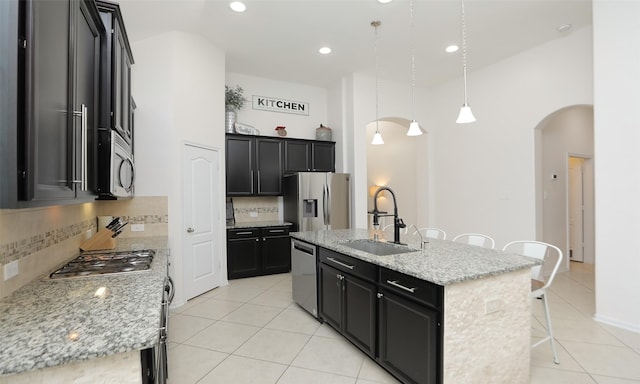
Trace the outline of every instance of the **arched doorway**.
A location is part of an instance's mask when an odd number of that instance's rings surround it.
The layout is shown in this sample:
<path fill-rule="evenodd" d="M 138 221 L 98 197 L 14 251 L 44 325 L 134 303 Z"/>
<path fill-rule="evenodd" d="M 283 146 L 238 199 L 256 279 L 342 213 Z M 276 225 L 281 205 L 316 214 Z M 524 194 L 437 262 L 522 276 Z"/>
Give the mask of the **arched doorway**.
<path fill-rule="evenodd" d="M 593 165 L 594 157 L 593 106 L 578 105 L 564 108 L 549 115 L 536 127 L 536 221 L 537 239 L 559 246 L 565 255 L 564 270 L 568 269 L 572 255 L 575 260 L 591 264 L 595 263 L 594 248 L 594 202 Z"/>

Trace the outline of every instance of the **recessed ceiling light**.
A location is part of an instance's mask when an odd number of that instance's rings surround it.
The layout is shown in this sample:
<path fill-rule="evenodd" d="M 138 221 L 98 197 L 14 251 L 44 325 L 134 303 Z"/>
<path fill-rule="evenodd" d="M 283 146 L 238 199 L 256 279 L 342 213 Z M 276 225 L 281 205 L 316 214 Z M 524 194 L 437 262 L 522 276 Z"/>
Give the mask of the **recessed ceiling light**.
<path fill-rule="evenodd" d="M 384 4 L 389 3 L 393 0 L 378 0 L 379 3 Z"/>
<path fill-rule="evenodd" d="M 229 5 L 232 10 L 236 12 L 243 12 L 247 9 L 246 8 L 245 4 L 239 1 L 233 1 L 235 2 L 231 2 Z"/>
<path fill-rule="evenodd" d="M 557 30 L 560 32 L 565 32 L 572 28 L 572 25 L 570 24 L 563 24 L 559 26 L 558 25 Z"/>
<path fill-rule="evenodd" d="M 327 47 L 323 47 L 318 50 L 318 52 L 321 54 L 326 55 L 332 52 L 331 48 Z"/>
<path fill-rule="evenodd" d="M 450 45 L 446 47 L 445 51 L 448 53 L 453 53 L 458 51 L 459 49 L 460 48 L 456 45 Z"/>

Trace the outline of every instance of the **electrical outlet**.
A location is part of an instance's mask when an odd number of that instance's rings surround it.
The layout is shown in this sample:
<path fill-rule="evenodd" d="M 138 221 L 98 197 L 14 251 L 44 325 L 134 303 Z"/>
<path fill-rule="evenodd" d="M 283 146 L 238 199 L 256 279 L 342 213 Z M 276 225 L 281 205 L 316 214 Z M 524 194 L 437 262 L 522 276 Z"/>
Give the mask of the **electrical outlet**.
<path fill-rule="evenodd" d="M 85 237 L 86 239 L 90 239 L 92 237 L 93 231 L 90 229 L 85 232 Z"/>
<path fill-rule="evenodd" d="M 20 261 L 16 260 L 4 265 L 4 279 L 5 281 L 15 276 L 19 273 L 19 262 Z"/>
<path fill-rule="evenodd" d="M 144 228 L 144 224 L 132 224 L 131 227 L 131 232 L 141 232 L 145 230 Z"/>
<path fill-rule="evenodd" d="M 250 214 L 250 217 L 255 218 L 259 217 L 258 216 L 258 212 L 254 211 L 252 211 L 248 214 Z"/>

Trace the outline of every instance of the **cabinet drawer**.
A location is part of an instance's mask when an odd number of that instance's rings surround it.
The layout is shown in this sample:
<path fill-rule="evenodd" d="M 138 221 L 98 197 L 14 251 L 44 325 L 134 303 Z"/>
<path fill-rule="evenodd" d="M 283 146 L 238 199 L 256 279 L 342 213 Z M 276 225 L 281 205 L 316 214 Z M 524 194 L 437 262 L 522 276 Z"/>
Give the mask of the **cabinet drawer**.
<path fill-rule="evenodd" d="M 266 237 L 280 236 L 284 236 L 289 234 L 289 227 L 287 226 L 281 226 L 279 227 L 270 227 L 262 228 L 261 231 L 261 236 Z"/>
<path fill-rule="evenodd" d="M 227 239 L 230 240 L 235 239 L 252 238 L 259 237 L 261 231 L 257 228 L 241 228 L 237 229 L 231 229 L 227 230 Z"/>
<path fill-rule="evenodd" d="M 443 287 L 436 284 L 384 268 L 380 268 L 380 278 L 379 285 L 383 288 L 394 292 L 400 295 L 420 302 L 426 304 L 435 309 L 442 310 L 443 294 Z"/>
<path fill-rule="evenodd" d="M 319 254 L 320 262 L 324 263 L 342 271 L 370 281 L 375 282 L 377 277 L 377 266 L 361 260 L 336 252 L 320 247 L 319 250 Z"/>

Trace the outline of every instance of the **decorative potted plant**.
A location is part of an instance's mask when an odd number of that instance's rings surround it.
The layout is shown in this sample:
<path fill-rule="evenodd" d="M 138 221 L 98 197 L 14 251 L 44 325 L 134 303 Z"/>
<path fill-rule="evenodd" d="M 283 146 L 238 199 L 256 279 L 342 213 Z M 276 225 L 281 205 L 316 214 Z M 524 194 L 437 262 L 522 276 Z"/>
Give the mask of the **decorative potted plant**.
<path fill-rule="evenodd" d="M 225 116 L 226 122 L 225 126 L 226 132 L 231 133 L 235 132 L 235 124 L 237 116 L 236 112 L 242 108 L 247 100 L 243 96 L 243 88 L 238 85 L 234 88 L 225 85 L 225 108 L 226 112 Z"/>

